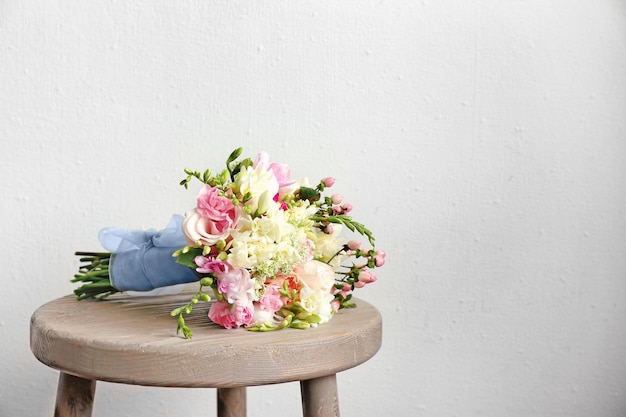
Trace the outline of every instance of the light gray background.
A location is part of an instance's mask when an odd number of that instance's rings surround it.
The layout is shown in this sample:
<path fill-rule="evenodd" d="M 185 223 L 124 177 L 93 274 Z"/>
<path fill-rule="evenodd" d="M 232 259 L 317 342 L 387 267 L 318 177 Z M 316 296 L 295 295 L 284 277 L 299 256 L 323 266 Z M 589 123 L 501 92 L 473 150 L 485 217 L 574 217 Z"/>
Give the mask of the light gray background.
<path fill-rule="evenodd" d="M 385 320 L 383 348 L 372 361 L 338 376 L 343 416 L 621 416 L 626 414 L 626 278 L 626 167 L 626 5 L 625 1 L 361 1 L 69 1 L 5 0 L 0 2 L 0 143 L 1 213 L 0 416 L 52 415 L 57 374 L 35 360 L 29 349 L 29 317 L 39 305 L 74 290 L 69 281 L 77 267 L 74 250 L 99 250 L 96 234 L 102 226 L 163 227 L 171 216 L 193 206 L 194 193 L 177 186 L 184 168 L 220 168 L 229 151 L 242 145 L 250 156 L 266 149 L 274 160 L 290 163 L 296 177 L 337 177 L 336 190 L 355 206 L 354 216 L 374 229 L 379 246 L 388 252 L 388 263 L 379 273 L 379 282 L 360 293 L 380 308 Z M 98 385 L 94 416 L 214 416 L 214 391 L 132 387 L 103 383 Z M 298 384 L 250 389 L 250 416 L 294 416 L 299 406 Z"/>

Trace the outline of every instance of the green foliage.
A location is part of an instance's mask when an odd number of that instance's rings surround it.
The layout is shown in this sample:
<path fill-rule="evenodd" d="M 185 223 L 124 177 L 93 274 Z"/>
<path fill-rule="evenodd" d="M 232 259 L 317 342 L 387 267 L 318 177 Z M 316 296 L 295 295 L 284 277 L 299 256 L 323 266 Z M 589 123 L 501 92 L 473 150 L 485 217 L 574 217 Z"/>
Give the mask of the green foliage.
<path fill-rule="evenodd" d="M 373 246 L 375 245 L 375 239 L 371 231 L 368 229 L 361 223 L 354 221 L 350 216 L 338 214 L 337 215 L 319 216 L 314 216 L 309 219 L 322 223 L 326 222 L 345 225 L 350 231 L 356 232 L 367 237 L 370 244 Z"/>
<path fill-rule="evenodd" d="M 176 262 L 180 264 L 188 267 L 193 269 L 198 268 L 194 261 L 195 257 L 202 255 L 203 249 L 196 247 L 187 246 L 173 253 L 173 256 L 177 258 Z"/>

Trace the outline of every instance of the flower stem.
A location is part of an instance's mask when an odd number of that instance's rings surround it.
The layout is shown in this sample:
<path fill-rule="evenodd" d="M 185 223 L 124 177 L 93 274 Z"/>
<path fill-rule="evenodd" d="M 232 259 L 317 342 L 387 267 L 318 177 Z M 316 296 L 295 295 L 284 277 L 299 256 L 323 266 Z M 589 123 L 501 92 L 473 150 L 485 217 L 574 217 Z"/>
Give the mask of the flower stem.
<path fill-rule="evenodd" d="M 80 262 L 83 262 L 79 269 L 78 273 L 74 275 L 73 283 L 83 283 L 80 287 L 74 290 L 74 293 L 79 301 L 90 298 L 101 300 L 120 291 L 111 286 L 109 271 L 109 266 L 111 254 L 107 252 L 75 252 L 75 255 L 81 256 Z"/>

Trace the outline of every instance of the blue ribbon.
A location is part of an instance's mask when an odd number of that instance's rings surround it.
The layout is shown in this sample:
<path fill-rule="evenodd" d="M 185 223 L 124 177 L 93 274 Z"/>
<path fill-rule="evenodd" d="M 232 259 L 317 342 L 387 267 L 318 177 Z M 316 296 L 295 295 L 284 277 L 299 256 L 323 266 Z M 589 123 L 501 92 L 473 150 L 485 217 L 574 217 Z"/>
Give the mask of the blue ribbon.
<path fill-rule="evenodd" d="M 172 256 L 173 252 L 187 245 L 187 241 L 182 231 L 183 216 L 173 215 L 167 227 L 159 232 L 153 229 L 144 231 L 136 230 L 129 230 L 112 227 L 102 229 L 99 233 L 98 238 L 103 247 L 112 253 L 109 269 L 109 275 L 112 286 L 120 291 L 148 291 L 158 288 L 197 281 L 197 277 L 194 271 L 189 267 L 176 263 L 176 259 Z"/>

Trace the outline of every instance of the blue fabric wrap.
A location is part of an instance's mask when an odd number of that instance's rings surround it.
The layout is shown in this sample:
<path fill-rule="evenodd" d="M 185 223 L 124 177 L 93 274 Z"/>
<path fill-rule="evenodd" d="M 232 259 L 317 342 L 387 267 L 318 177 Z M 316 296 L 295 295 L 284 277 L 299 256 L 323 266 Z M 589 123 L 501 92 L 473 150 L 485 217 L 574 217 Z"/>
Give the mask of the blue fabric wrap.
<path fill-rule="evenodd" d="M 109 275 L 112 286 L 120 291 L 149 291 L 157 288 L 196 281 L 197 277 L 193 270 L 183 265 L 178 264 L 172 254 L 188 244 L 182 230 L 182 216 L 174 215 L 165 229 L 158 231 L 152 229 L 144 231 L 136 230 L 129 230 L 112 227 L 105 228 L 100 231 L 98 237 L 103 247 L 112 253 L 109 269 Z"/>

